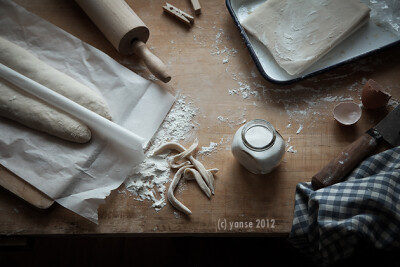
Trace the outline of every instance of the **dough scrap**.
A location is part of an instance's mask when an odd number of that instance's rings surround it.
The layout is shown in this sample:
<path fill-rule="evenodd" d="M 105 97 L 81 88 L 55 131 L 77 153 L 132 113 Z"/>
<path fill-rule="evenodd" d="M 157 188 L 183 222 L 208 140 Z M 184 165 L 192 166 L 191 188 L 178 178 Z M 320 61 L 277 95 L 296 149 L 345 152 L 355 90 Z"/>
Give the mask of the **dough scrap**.
<path fill-rule="evenodd" d="M 189 149 L 187 149 L 178 143 L 174 142 L 168 142 L 162 145 L 153 152 L 153 156 L 161 154 L 165 151 L 170 150 L 175 150 L 179 152 L 179 154 L 175 155 L 170 163 L 170 168 L 179 168 L 173 179 L 169 187 L 168 192 L 168 198 L 170 202 L 173 206 L 187 215 L 192 214 L 190 210 L 175 198 L 174 193 L 173 193 L 182 176 L 187 180 L 195 179 L 200 187 L 206 195 L 210 198 L 212 193 L 214 195 L 214 180 L 215 182 L 214 175 L 218 172 L 217 168 L 206 170 L 202 163 L 194 158 L 192 154 L 198 146 L 198 140 L 196 139 Z M 177 160 L 178 161 L 183 159 L 189 159 L 178 164 Z"/>
<path fill-rule="evenodd" d="M 200 187 L 207 196 L 209 198 L 211 198 L 211 191 L 210 189 L 205 182 L 200 174 L 196 169 L 192 168 L 186 168 L 184 172 L 184 178 L 187 180 L 195 179 Z"/>
<path fill-rule="evenodd" d="M 179 169 L 176 173 L 168 189 L 167 197 L 171 204 L 176 208 L 187 215 L 191 215 L 192 213 L 188 208 L 175 198 L 174 193 L 173 193 L 181 178 L 186 168 L 188 168 L 192 167 L 190 164 Z"/>
<path fill-rule="evenodd" d="M 268 48 L 272 55 L 280 66 L 291 75 L 296 75 L 301 73 L 337 45 L 367 22 L 369 19 L 370 10 L 368 6 L 358 0 L 268 0 L 257 8 L 247 17 L 241 22 L 242 26 Z"/>
<path fill-rule="evenodd" d="M 0 92 L 1 94 L 0 115 L 19 122 L 27 126 L 50 134 L 66 140 L 81 143 L 89 141 L 91 137 L 90 129 L 77 119 L 72 117 L 40 100 L 25 93 L 4 80 L 0 80 Z M 111 120 L 110 112 L 108 107 L 102 96 L 69 76 L 57 70 L 39 59 L 28 51 L 9 41 L 0 37 L 0 62 L 10 68 L 43 85 L 98 114 L 106 118 Z M 10 102 L 6 95 L 12 94 L 11 91 L 15 92 L 15 99 Z"/>

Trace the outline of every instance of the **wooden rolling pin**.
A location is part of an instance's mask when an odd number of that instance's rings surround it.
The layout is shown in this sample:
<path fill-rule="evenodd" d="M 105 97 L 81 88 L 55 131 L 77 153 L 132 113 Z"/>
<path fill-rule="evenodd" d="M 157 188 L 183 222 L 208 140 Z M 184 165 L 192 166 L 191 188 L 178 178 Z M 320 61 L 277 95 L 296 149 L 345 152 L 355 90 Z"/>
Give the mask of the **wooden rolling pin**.
<path fill-rule="evenodd" d="M 124 0 L 75 0 L 78 4 L 119 52 L 124 55 L 136 54 L 142 59 L 148 68 L 157 78 L 166 83 L 172 78 L 167 72 L 167 68 L 163 62 L 149 50 L 145 43 L 147 42 L 150 34 L 149 30 L 143 22 L 129 6 Z"/>

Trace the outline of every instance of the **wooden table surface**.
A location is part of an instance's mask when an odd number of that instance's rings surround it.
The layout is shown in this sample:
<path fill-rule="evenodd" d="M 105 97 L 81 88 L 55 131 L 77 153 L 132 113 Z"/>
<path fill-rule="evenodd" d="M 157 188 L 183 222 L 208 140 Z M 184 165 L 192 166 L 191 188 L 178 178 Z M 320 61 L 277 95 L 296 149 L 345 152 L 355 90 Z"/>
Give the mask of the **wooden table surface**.
<path fill-rule="evenodd" d="M 335 69 L 307 80 L 287 86 L 278 86 L 265 81 L 258 72 L 238 31 L 230 16 L 223 0 L 201 0 L 202 14 L 196 18 L 194 27 L 189 28 L 162 12 L 162 6 L 166 1 L 152 0 L 127 0 L 128 4 L 132 7 L 150 29 L 151 35 L 147 45 L 169 65 L 172 81 L 166 85 L 155 81 L 174 94 L 179 93 L 187 97 L 198 110 L 195 120 L 198 126 L 193 135 L 199 138 L 200 146 L 207 146 L 212 142 L 220 143 L 217 150 L 201 159 L 206 167 L 216 167 L 220 169 L 216 179 L 216 194 L 209 200 L 194 183 L 187 183 L 185 189 L 176 193 L 177 197 L 192 210 L 193 214 L 189 218 L 181 214 L 177 215 L 169 203 L 157 213 L 149 201 L 139 202 L 130 193 L 121 194 L 123 187 L 113 192 L 99 209 L 99 225 L 94 224 L 56 204 L 45 210 L 37 210 L 3 189 L 0 189 L 0 235 L 85 234 L 249 234 L 286 235 L 290 232 L 293 216 L 295 189 L 297 183 L 310 181 L 311 177 L 342 149 L 382 118 L 400 99 L 400 47 L 396 46 L 379 53 Z M 270 121 L 297 153 L 287 152 L 279 168 L 270 174 L 262 176 L 252 175 L 239 165 L 231 154 L 230 143 L 236 130 L 244 120 L 249 121 L 258 118 Z M 128 58 L 119 55 L 101 33 L 72 0 L 15 0 L 18 4 L 106 53 L 147 79 L 150 75 L 139 60 L 133 56 Z M 332 110 L 337 103 L 350 100 L 359 103 L 362 85 L 371 78 L 382 84 L 393 96 L 393 100 L 387 110 L 363 112 L 362 119 L 353 127 L 342 127 L 332 119 Z M 192 14 L 190 1 L 170 0 L 170 3 Z M 248 92 L 248 97 L 241 92 Z"/>

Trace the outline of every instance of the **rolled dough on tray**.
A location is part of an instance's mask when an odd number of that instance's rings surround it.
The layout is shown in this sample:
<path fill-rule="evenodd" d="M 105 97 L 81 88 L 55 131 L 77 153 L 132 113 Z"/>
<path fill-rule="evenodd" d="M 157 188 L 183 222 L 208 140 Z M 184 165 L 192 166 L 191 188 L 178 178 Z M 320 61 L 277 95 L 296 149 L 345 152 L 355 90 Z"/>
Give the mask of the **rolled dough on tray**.
<path fill-rule="evenodd" d="M 48 105 L 41 100 L 26 93 L 3 79 L 0 79 L 0 116 L 14 120 L 26 126 L 58 137 L 62 139 L 79 143 L 83 143 L 88 142 L 91 138 L 91 131 L 85 124 L 56 108 Z M 0 37 L 0 63 L 53 90 L 60 94 L 108 119 L 111 119 L 109 108 L 101 95 L 70 77 L 45 63 L 26 50 L 11 42 L 5 39 Z"/>
<path fill-rule="evenodd" d="M 367 22 L 369 19 L 370 8 L 358 0 L 268 0 L 257 8 L 241 22 L 242 26 L 252 35 L 267 47 L 276 61 L 285 71 L 291 75 L 296 75 L 301 73 L 337 45 Z"/>

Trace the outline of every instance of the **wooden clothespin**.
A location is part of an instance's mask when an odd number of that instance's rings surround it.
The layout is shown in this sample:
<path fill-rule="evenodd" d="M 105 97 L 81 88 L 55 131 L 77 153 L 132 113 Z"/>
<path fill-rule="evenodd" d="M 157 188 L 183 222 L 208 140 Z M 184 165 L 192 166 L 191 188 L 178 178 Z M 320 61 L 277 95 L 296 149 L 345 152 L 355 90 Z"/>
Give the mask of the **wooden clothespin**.
<path fill-rule="evenodd" d="M 200 0 L 191 0 L 191 3 L 196 15 L 200 15 L 201 13 L 201 7 L 199 1 Z"/>
<path fill-rule="evenodd" d="M 188 14 L 172 5 L 168 3 L 167 2 L 165 6 L 163 6 L 164 11 L 172 15 L 181 21 L 190 26 L 192 26 L 192 24 L 194 21 L 194 17 Z"/>

